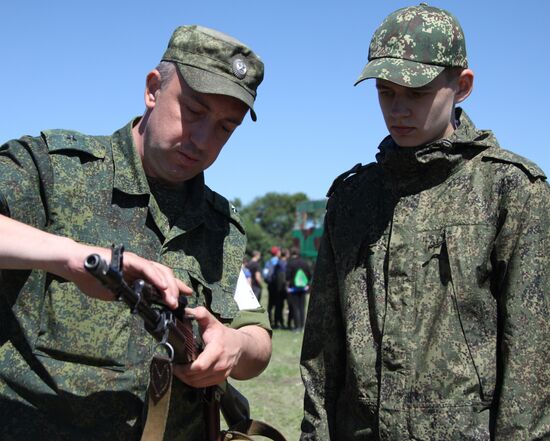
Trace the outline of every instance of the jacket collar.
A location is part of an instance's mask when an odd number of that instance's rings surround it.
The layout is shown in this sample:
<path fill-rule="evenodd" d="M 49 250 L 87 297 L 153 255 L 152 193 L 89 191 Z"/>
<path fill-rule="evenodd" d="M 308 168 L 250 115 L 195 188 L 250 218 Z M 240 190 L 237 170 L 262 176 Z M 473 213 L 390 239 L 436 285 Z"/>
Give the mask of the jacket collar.
<path fill-rule="evenodd" d="M 112 143 L 114 170 L 114 176 L 113 187 L 120 191 L 130 195 L 142 195 L 148 197 L 150 209 L 157 224 L 168 225 L 167 220 L 161 220 L 162 215 L 155 200 L 151 195 L 151 191 L 148 180 L 143 168 L 140 156 L 137 152 L 133 138 L 132 129 L 140 117 L 133 119 L 122 128 L 115 132 L 112 137 Z M 182 201 L 185 206 L 184 215 L 175 220 L 174 225 L 176 231 L 181 232 L 191 229 L 204 221 L 204 213 L 206 208 L 204 174 L 200 173 L 178 189 L 182 192 Z M 175 234 L 171 231 L 170 235 Z"/>
<path fill-rule="evenodd" d="M 467 161 L 489 147 L 498 145 L 496 139 L 490 131 L 477 130 L 474 124 L 461 108 L 457 108 L 455 115 L 458 122 L 458 128 L 447 138 L 440 139 L 418 147 L 408 148 L 399 147 L 389 135 L 380 144 L 376 159 L 386 174 L 391 185 L 398 194 L 411 194 L 436 185 L 444 181 Z"/>
<path fill-rule="evenodd" d="M 146 176 L 139 156 L 134 143 L 132 133 L 132 128 L 139 119 L 135 118 L 112 135 L 112 143 L 114 170 L 114 187 L 122 192 L 133 195 L 149 195 L 150 191 Z"/>

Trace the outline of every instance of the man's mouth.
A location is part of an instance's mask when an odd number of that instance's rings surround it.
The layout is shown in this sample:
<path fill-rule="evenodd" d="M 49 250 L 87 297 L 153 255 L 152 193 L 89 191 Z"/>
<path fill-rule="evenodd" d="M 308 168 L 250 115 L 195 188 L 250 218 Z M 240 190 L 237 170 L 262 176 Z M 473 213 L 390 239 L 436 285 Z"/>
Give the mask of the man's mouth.
<path fill-rule="evenodd" d="M 415 127 L 402 125 L 394 125 L 390 127 L 392 132 L 393 133 L 400 136 L 405 136 L 411 134 L 415 129 Z"/>
<path fill-rule="evenodd" d="M 182 151 L 177 151 L 179 160 L 187 164 L 194 164 L 198 162 L 199 160 L 198 158 L 194 156 Z"/>

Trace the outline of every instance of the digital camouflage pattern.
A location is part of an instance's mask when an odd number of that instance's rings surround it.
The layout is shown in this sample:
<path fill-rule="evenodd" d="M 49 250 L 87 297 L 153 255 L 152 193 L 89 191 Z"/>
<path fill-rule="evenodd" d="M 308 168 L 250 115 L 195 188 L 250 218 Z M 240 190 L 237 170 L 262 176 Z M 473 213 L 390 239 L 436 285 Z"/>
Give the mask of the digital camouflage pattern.
<path fill-rule="evenodd" d="M 491 132 L 477 130 L 464 113 L 457 109 L 460 127 L 449 137 L 418 148 L 398 148 L 389 136 L 382 143 L 375 163 L 355 169 L 356 174 L 339 180 L 329 200 L 324 234 L 315 271 L 301 357 L 302 374 L 306 390 L 301 441 L 418 440 L 491 440 L 508 441 L 546 439 L 550 436 L 550 372 L 546 362 L 550 349 L 550 327 L 548 299 L 550 288 L 550 190 L 543 172 L 531 162 L 500 148 Z"/>
<path fill-rule="evenodd" d="M 389 15 L 375 32 L 370 44 L 368 62 L 355 84 L 369 78 L 380 78 L 407 87 L 420 87 L 426 85 L 438 76 L 447 67 L 468 67 L 465 40 L 462 29 L 457 19 L 447 11 L 424 4 L 417 6 L 400 9 Z"/>
<path fill-rule="evenodd" d="M 242 101 L 249 106 L 252 118 L 255 122 L 256 118 L 253 106 L 257 93 L 257 89 L 263 79 L 264 73 L 264 65 L 258 56 L 248 47 L 234 38 L 221 32 L 200 26 L 179 26 L 174 32 L 161 60 L 174 62 L 188 85 L 196 91 L 203 93 L 212 93 L 232 96 Z"/>
<path fill-rule="evenodd" d="M 48 220 L 47 230 L 82 242 L 105 247 L 123 242 L 127 250 L 172 267 L 176 276 L 195 289 L 190 305 L 206 305 L 226 324 L 269 324 L 263 311 L 239 311 L 233 297 L 245 247 L 245 237 L 239 219 L 226 200 L 206 187 L 202 175 L 171 191 L 152 181 L 150 187 L 132 141 L 131 123 L 110 137 L 93 137 L 67 131 L 46 131 L 39 137 L 11 141 L 0 147 L 0 213 L 42 229 Z M 0 282 L 0 416 L 0 440 L 134 440 L 139 433 L 145 394 L 148 383 L 148 365 L 155 349 L 155 341 L 144 331 L 142 321 L 122 302 L 106 302 L 90 298 L 79 291 L 74 284 L 41 271 L 3 271 Z M 202 439 L 203 429 L 201 392 L 186 386 L 175 379 L 166 440 Z M 171 211 L 174 204 L 182 208 Z"/>

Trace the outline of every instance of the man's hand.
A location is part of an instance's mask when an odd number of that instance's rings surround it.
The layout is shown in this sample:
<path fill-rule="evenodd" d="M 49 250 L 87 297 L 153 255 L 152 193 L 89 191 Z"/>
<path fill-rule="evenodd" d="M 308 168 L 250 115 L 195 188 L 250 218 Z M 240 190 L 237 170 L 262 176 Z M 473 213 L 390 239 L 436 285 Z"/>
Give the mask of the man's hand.
<path fill-rule="evenodd" d="M 180 294 L 190 295 L 193 291 L 180 280 L 175 277 L 173 272 L 170 268 L 156 262 L 145 259 L 131 252 L 124 252 L 121 271 L 126 282 L 131 286 L 133 282 L 138 279 L 142 279 L 154 286 L 161 295 L 161 299 L 169 308 L 174 309 L 178 306 L 178 299 Z M 93 281 L 89 281 L 89 275 L 87 271 L 82 272 L 83 264 L 76 257 L 76 262 L 72 259 L 68 267 L 69 273 L 66 278 L 73 281 L 83 292 L 90 296 L 104 300 L 112 300 L 114 297 L 111 291 L 107 289 L 99 283 L 95 277 Z M 90 253 L 85 258 L 90 254 L 98 254 L 108 263 L 111 258 L 111 250 L 102 248 L 90 247 L 79 244 L 77 245 L 85 248 L 77 253 L 84 252 Z"/>
<path fill-rule="evenodd" d="M 113 300 L 115 296 L 90 274 L 84 269 L 84 261 L 91 254 L 98 254 L 109 263 L 111 258 L 111 250 L 82 244 L 68 238 L 48 233 L 1 215 L 0 217 L 0 269 L 35 269 L 44 270 L 73 282 L 87 295 L 104 300 Z M 189 295 L 193 291 L 181 281 L 175 277 L 171 269 L 158 263 L 143 258 L 129 252 L 125 252 L 123 260 L 123 271 L 126 281 L 130 283 L 137 279 L 143 279 L 157 288 L 161 294 L 163 302 L 173 309 L 177 307 L 179 294 Z"/>
<path fill-rule="evenodd" d="M 188 365 L 174 365 L 174 373 L 180 380 L 189 385 L 198 388 L 220 384 L 230 376 L 237 379 L 243 380 L 259 375 L 268 364 L 271 354 L 271 338 L 266 330 L 258 326 L 246 326 L 239 329 L 232 329 L 222 324 L 204 307 L 186 308 L 186 314 L 196 319 L 199 325 L 205 345 L 204 350 L 194 362 Z"/>

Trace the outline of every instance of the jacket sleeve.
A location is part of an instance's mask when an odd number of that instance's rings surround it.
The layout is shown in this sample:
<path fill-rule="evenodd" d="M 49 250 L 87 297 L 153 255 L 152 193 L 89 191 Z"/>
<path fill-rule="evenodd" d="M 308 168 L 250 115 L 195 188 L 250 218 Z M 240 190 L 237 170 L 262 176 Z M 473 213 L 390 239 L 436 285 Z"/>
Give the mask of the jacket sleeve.
<path fill-rule="evenodd" d="M 499 328 L 497 364 L 498 380 L 492 420 L 495 438 L 499 440 L 525 440 L 546 439 L 550 434 L 550 370 L 547 365 L 550 352 L 550 325 L 548 304 L 550 285 L 550 189 L 544 181 L 537 181 L 528 184 L 526 189 L 509 193 L 504 203 L 502 226 L 496 238 L 494 260 L 500 279 L 496 290 L 499 315 Z"/>
<path fill-rule="evenodd" d="M 339 303 L 337 275 L 329 231 L 325 220 L 325 231 L 322 238 L 313 278 L 301 356 L 301 370 L 305 391 L 301 441 L 324 441 L 335 440 L 335 417 L 338 394 L 345 375 L 345 348 L 343 327 Z"/>
<path fill-rule="evenodd" d="M 27 138 L 8 142 L 0 147 L 0 214 L 4 215 L 37 228 L 43 228 L 47 221 L 41 170 L 49 170 L 49 161 L 46 145 L 38 139 Z"/>

